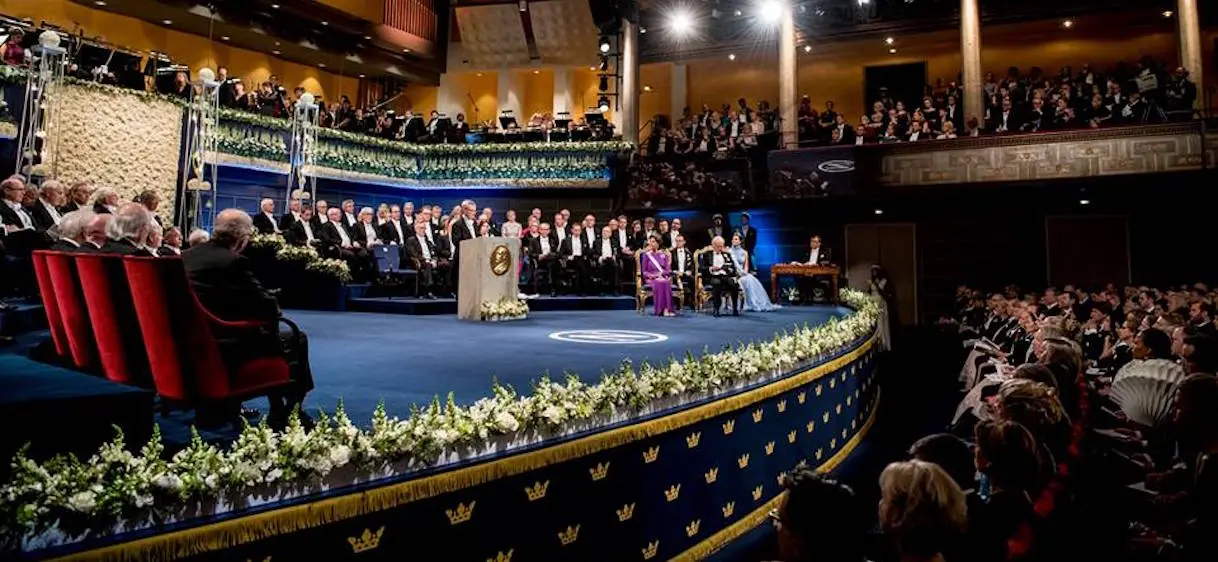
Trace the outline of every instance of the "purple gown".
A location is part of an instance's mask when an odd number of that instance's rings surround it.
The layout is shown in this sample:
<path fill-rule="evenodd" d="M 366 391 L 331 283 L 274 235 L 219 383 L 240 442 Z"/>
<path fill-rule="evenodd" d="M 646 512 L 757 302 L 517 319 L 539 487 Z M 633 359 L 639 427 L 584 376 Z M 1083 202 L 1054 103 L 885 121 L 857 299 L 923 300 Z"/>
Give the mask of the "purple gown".
<path fill-rule="evenodd" d="M 654 297 L 655 315 L 662 315 L 666 312 L 674 312 L 673 305 L 673 297 L 669 257 L 665 252 L 645 252 L 640 258 L 643 278 L 646 285 L 651 288 Z"/>

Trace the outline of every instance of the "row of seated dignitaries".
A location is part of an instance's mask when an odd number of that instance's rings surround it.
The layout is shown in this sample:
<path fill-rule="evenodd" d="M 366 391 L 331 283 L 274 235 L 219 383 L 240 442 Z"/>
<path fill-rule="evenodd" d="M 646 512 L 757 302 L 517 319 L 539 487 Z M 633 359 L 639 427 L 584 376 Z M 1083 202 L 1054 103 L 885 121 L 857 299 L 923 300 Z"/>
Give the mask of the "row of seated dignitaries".
<path fill-rule="evenodd" d="M 353 200 L 345 200 L 336 208 L 321 200 L 311 206 L 293 198 L 286 213 L 277 216 L 274 200 L 264 199 L 253 222 L 260 234 L 282 234 L 288 244 L 315 247 L 322 255 L 347 260 L 356 281 L 366 280 L 376 272 L 372 250 L 379 245 L 397 246 L 403 265 L 417 269 L 422 277 L 420 291 L 429 296 L 454 294 L 458 271 L 460 242 L 477 237 L 499 236 L 520 238 L 522 251 L 521 280 L 537 288 L 545 284 L 552 295 L 560 291 L 581 294 L 617 293 L 621 282 L 633 279 L 636 255 L 652 236 L 659 238 L 661 247 L 673 253 L 673 269 L 685 274 L 693 271 L 693 255 L 686 242 L 681 220 L 629 219 L 624 215 L 611 217 L 600 227 L 596 216 L 588 213 L 582 221 L 572 222 L 569 210 L 563 209 L 547 222 L 538 208 L 534 208 L 523 224 L 517 221 L 516 211 L 508 209 L 499 223 L 492 207 L 479 208 L 473 200 L 465 200 L 446 214 L 438 205 L 381 205 L 375 212 L 370 206 L 357 210 Z M 705 234 L 706 243 L 717 236 L 727 237 L 734 231 L 741 234 L 744 248 L 751 253 L 759 234 L 745 213 L 735 230 L 716 214 Z"/>
<path fill-rule="evenodd" d="M 282 312 L 274 295 L 263 287 L 252 271 L 249 260 L 241 254 L 255 233 L 252 217 L 243 211 L 232 209 L 221 211 L 216 217 L 212 235 L 208 238 L 192 236 L 192 244 L 185 251 L 176 246 L 161 246 L 161 229 L 148 209 L 137 202 L 119 205 L 113 213 L 97 213 L 87 208 L 66 213 L 52 230 L 55 239 L 50 246 L 52 251 L 128 256 L 180 258 L 199 301 L 211 314 L 228 321 L 257 321 L 261 327 L 252 335 L 248 329 L 226 334 L 221 327 L 215 334 L 226 365 L 238 365 L 260 357 L 281 356 L 289 363 L 292 383 L 288 389 L 269 396 L 269 423 L 280 428 L 285 424 L 291 411 L 302 403 L 305 396 L 313 387 L 306 334 L 292 326 L 290 330 L 279 330 Z M 199 412 L 199 422 L 205 424 L 230 422 L 236 419 L 240 404 L 232 404 L 225 406 L 209 406 Z"/>

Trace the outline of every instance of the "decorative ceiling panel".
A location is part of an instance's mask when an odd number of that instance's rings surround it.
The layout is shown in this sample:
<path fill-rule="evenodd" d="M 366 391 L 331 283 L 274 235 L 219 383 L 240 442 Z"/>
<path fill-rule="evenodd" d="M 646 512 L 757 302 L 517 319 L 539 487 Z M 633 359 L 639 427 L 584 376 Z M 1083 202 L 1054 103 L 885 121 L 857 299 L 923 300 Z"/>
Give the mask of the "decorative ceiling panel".
<path fill-rule="evenodd" d="M 455 10 L 460 33 L 462 47 L 471 66 L 487 68 L 502 66 L 515 66 L 524 65 L 529 62 L 528 45 L 523 25 L 517 5 L 512 4 L 490 6 L 458 7 Z"/>
<path fill-rule="evenodd" d="M 536 46 L 543 62 L 549 64 L 587 65 L 593 63 L 596 59 L 598 32 L 593 22 L 588 0 L 552 0 L 554 1 L 530 3 L 529 7 Z"/>

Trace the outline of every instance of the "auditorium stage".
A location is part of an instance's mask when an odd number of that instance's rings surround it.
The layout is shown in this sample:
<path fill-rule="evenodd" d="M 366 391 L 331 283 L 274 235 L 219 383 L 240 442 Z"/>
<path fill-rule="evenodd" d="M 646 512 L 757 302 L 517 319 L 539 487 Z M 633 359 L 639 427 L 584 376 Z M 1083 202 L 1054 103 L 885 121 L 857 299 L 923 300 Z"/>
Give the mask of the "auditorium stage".
<path fill-rule="evenodd" d="M 684 357 L 686 352 L 718 351 L 725 345 L 769 339 L 787 327 L 824 324 L 831 316 L 847 316 L 849 309 L 825 305 L 787 308 L 768 313 L 743 313 L 738 317 L 687 313 L 677 318 L 660 318 L 631 311 L 533 311 L 527 320 L 504 323 L 479 323 L 458 321 L 454 316 L 408 316 L 392 314 L 290 310 L 284 313 L 309 334 L 310 354 L 316 387 L 306 401 L 307 408 L 331 411 L 340 398 L 352 420 L 365 424 L 382 398 L 389 412 L 404 413 L 411 404 L 421 404 L 452 391 L 458 403 L 468 403 L 489 395 L 493 378 L 523 391 L 547 370 L 556 379 L 569 370 L 590 383 L 599 379 L 601 372 L 616 368 L 622 360 L 664 362 L 670 357 Z M 615 334 L 566 337 L 560 333 L 579 330 L 617 330 L 649 334 Z M 262 408 L 266 401 L 254 401 L 249 406 Z M 598 339 L 599 343 L 571 340 Z"/>

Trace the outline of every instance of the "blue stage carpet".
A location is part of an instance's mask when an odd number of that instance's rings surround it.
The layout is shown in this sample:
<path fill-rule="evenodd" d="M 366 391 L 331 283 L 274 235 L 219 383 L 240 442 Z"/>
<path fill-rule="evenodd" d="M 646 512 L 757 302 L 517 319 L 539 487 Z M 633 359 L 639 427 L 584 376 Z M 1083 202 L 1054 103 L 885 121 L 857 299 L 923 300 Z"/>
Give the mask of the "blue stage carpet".
<path fill-rule="evenodd" d="M 458 321 L 454 316 L 412 316 L 352 312 L 286 311 L 286 315 L 298 323 L 309 335 L 311 360 L 316 386 L 306 401 L 307 409 L 331 411 L 341 397 L 351 418 L 358 424 L 367 424 L 379 400 L 383 399 L 389 412 L 403 417 L 411 404 L 422 404 L 451 391 L 458 402 L 467 403 L 489 395 L 493 377 L 526 393 L 531 382 L 547 371 L 557 379 L 566 371 L 574 372 L 587 381 L 597 381 L 602 371 L 615 369 L 622 360 L 661 362 L 690 350 L 699 354 L 705 347 L 715 352 L 725 345 L 768 339 L 781 330 L 799 325 L 819 325 L 833 316 L 845 316 L 850 310 L 829 306 L 787 308 L 771 313 L 746 313 L 737 318 L 687 314 L 676 318 L 641 316 L 632 311 L 535 312 L 527 320 L 505 323 L 479 323 Z M 550 338 L 553 333 L 576 330 L 628 330 L 662 335 L 668 339 L 654 343 L 613 344 L 561 341 Z M 255 401 L 250 406 L 263 407 L 266 401 Z"/>

